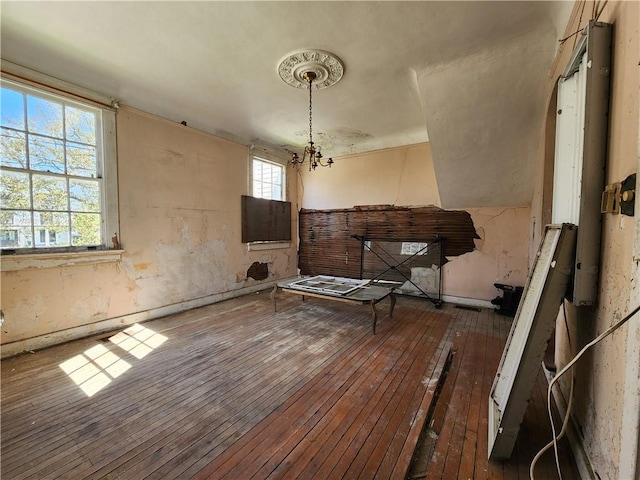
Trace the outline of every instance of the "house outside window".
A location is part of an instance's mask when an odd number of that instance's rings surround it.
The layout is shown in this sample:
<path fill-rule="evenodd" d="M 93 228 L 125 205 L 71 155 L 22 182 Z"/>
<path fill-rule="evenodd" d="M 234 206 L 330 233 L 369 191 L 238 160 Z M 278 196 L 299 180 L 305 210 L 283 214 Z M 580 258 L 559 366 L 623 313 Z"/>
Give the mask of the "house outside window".
<path fill-rule="evenodd" d="M 115 170 L 115 148 L 105 148 L 105 139 L 115 145 L 115 129 L 106 130 L 104 123 L 103 109 L 3 78 L 1 85 L 0 160 L 0 249 L 27 252 L 45 248 L 57 251 L 69 251 L 108 248 L 115 217 L 117 223 L 117 206 L 108 216 L 109 204 L 106 191 L 113 191 L 115 176 L 111 180 L 109 189 L 105 183 L 106 162 L 111 161 Z M 115 115 L 110 111 L 109 124 L 114 125 Z"/>
<path fill-rule="evenodd" d="M 285 170 L 283 165 L 257 157 L 253 157 L 252 168 L 252 196 L 260 198 L 283 201 L 286 200 L 285 195 Z"/>

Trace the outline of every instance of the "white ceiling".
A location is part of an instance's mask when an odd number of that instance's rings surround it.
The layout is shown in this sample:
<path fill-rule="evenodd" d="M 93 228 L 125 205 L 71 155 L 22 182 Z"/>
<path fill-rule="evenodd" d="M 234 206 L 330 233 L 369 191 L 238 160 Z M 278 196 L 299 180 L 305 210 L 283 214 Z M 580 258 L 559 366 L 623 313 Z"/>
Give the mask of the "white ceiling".
<path fill-rule="evenodd" d="M 2 58 L 111 96 L 130 106 L 246 144 L 298 151 L 308 137 L 308 92 L 285 85 L 276 72 L 280 59 L 303 47 L 330 51 L 342 59 L 346 74 L 336 85 L 314 93 L 314 138 L 326 155 L 337 156 L 430 141 L 442 203 L 445 208 L 522 205 L 532 202 L 534 162 L 544 115 L 544 91 L 550 67 L 574 2 L 519 1 L 305 2 L 238 1 L 224 2 L 2 2 L 1 47 Z"/>

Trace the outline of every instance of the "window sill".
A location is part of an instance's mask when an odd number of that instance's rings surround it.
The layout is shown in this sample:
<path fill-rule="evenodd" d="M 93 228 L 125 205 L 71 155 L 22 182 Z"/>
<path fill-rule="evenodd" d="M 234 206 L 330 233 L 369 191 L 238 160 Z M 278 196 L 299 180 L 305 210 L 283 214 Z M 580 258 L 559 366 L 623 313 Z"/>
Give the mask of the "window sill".
<path fill-rule="evenodd" d="M 4 255 L 0 258 L 0 272 L 17 271 L 32 268 L 52 268 L 66 266 L 71 266 L 85 264 L 94 264 L 114 262 L 120 261 L 124 250 L 101 250 L 97 251 L 75 252 L 53 253 L 43 253 Z"/>
<path fill-rule="evenodd" d="M 291 242 L 256 242 L 254 243 L 247 243 L 247 251 L 260 251 L 276 249 L 283 249 L 291 247 Z"/>

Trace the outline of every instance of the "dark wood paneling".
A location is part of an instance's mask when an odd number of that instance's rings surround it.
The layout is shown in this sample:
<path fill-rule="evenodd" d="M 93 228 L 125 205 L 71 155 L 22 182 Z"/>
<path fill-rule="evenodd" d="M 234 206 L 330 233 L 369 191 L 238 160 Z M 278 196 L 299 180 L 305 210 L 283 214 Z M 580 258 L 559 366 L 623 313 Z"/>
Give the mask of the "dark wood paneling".
<path fill-rule="evenodd" d="M 381 240 L 431 241 L 439 236 L 444 239 L 443 246 L 444 257 L 452 257 L 473 251 L 475 247 L 474 239 L 480 238 L 476 233 L 470 214 L 465 211 L 444 210 L 434 206 L 414 208 L 390 206 L 367 206 L 336 210 L 314 210 L 302 209 L 299 213 L 299 232 L 300 236 L 299 267 L 302 274 L 316 275 L 321 274 L 358 278 L 360 274 L 361 242 L 350 235 L 358 235 Z"/>

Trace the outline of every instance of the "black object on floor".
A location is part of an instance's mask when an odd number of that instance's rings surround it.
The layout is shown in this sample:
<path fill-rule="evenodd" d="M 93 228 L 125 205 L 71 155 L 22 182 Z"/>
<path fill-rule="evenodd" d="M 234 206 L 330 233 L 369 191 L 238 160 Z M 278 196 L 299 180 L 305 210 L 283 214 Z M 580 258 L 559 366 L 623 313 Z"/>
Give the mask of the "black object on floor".
<path fill-rule="evenodd" d="M 494 286 L 498 289 L 503 291 L 502 296 L 498 296 L 491 301 L 491 303 L 498 306 L 495 310 L 496 313 L 510 317 L 514 317 L 517 311 L 518 306 L 523 293 L 524 287 L 520 286 L 514 286 L 498 283 L 494 283 Z"/>

